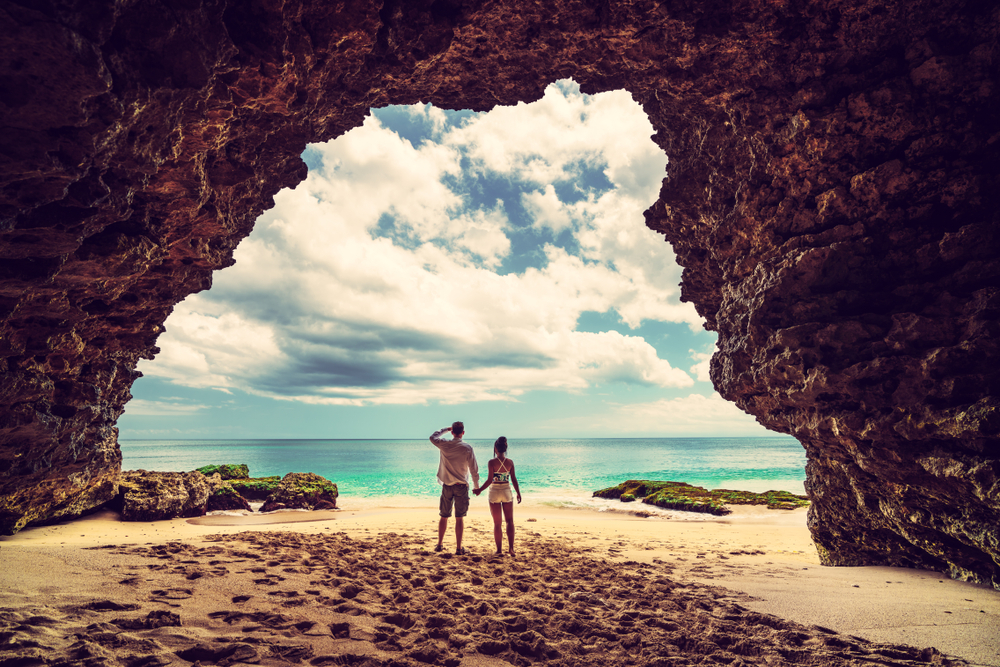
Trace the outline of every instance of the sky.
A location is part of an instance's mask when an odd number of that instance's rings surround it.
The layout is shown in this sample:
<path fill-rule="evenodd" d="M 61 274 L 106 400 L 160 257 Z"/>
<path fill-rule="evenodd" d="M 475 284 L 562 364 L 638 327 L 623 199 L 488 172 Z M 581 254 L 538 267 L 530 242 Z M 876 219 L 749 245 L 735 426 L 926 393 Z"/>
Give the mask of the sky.
<path fill-rule="evenodd" d="M 330 142 L 307 147 L 308 178 L 295 188 L 282 191 L 235 252 L 236 265 L 215 274 L 213 287 L 178 303 L 157 343 L 161 351 L 154 360 L 139 362 L 140 378 L 118 424 L 121 439 L 422 438 L 456 420 L 464 420 L 468 438 L 763 436 L 772 435 L 715 392 L 707 374 L 716 334 L 705 331 L 693 305 L 680 302 L 680 269 L 668 242 L 644 226 L 642 212 L 655 201 L 669 160 L 651 140 L 652 128 L 641 108 L 623 91 L 587 96 L 568 80 L 549 85 L 542 100 L 483 113 L 446 111 L 422 104 L 375 109 L 362 126 Z"/>

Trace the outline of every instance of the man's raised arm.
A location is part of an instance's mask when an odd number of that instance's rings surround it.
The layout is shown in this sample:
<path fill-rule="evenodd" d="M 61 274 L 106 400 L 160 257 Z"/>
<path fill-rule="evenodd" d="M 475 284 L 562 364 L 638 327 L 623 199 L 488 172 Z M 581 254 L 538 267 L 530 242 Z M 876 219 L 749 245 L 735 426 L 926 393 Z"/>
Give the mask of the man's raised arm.
<path fill-rule="evenodd" d="M 441 435 L 452 430 L 450 426 L 439 430 L 433 433 L 430 437 L 430 442 L 436 446 L 440 447 L 440 445 L 448 441 L 441 438 Z"/>

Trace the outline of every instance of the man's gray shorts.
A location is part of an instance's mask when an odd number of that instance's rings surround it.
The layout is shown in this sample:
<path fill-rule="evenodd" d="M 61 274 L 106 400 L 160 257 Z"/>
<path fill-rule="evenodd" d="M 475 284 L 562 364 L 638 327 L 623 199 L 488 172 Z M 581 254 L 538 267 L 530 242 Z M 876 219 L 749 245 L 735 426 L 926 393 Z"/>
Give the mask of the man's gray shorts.
<path fill-rule="evenodd" d="M 452 513 L 452 507 L 454 504 L 455 516 L 459 518 L 465 517 L 468 511 L 470 499 L 469 492 L 469 486 L 466 484 L 455 484 L 453 485 L 443 485 L 440 501 L 440 515 L 443 517 L 450 517 Z"/>

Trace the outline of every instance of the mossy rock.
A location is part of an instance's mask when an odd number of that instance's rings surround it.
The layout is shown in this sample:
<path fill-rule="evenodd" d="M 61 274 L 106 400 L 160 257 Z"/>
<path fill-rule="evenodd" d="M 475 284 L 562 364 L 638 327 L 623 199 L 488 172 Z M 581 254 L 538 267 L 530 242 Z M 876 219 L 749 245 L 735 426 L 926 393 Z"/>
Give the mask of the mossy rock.
<path fill-rule="evenodd" d="M 232 510 L 236 510 L 253 511 L 248 502 L 228 481 L 224 481 L 218 486 L 214 488 L 207 501 L 207 511 Z"/>
<path fill-rule="evenodd" d="M 260 501 L 266 500 L 277 488 L 281 481 L 280 476 L 271 476 L 267 477 L 230 480 L 229 483 L 234 490 L 247 500 Z"/>
<path fill-rule="evenodd" d="M 249 468 L 247 464 L 224 464 L 220 465 L 207 465 L 197 469 L 197 471 L 208 477 L 216 473 L 220 474 L 222 480 L 244 480 L 249 478 Z"/>
<path fill-rule="evenodd" d="M 808 506 L 809 502 L 806 496 L 793 494 L 789 492 L 772 490 L 761 493 L 755 493 L 746 491 L 718 489 L 710 492 L 719 496 L 725 503 L 736 505 L 765 505 L 770 509 L 782 509 L 789 510 Z"/>
<path fill-rule="evenodd" d="M 337 485 L 314 473 L 288 473 L 281 481 L 265 502 L 260 511 L 267 512 L 279 509 L 302 509 L 335 508 L 338 495 Z"/>
<path fill-rule="evenodd" d="M 631 495 L 633 499 L 642 498 L 659 488 L 663 484 L 680 484 L 669 482 L 651 482 L 643 480 L 630 480 L 617 486 L 601 490 L 594 492 L 594 497 L 598 497 L 610 499 L 620 498 L 624 495 Z"/>
<path fill-rule="evenodd" d="M 630 502 L 641 497 L 643 503 L 667 509 L 723 515 L 732 513 L 727 506 L 736 504 L 765 505 L 770 509 L 793 509 L 809 505 L 807 497 L 784 491 L 770 491 L 762 493 L 721 489 L 709 490 L 681 482 L 641 480 L 629 480 L 619 485 L 594 492 L 594 497 L 613 499 L 618 498 L 624 502 Z"/>
<path fill-rule="evenodd" d="M 209 480 L 193 471 L 184 473 L 137 470 L 123 472 L 120 479 L 118 498 L 113 506 L 121 512 L 123 521 L 152 521 L 205 515 L 208 498 L 211 493 L 211 485 Z"/>
<path fill-rule="evenodd" d="M 732 513 L 721 501 L 714 498 L 704 488 L 684 485 L 689 488 L 662 488 L 644 498 L 642 502 L 661 508 L 702 513 L 722 516 Z"/>

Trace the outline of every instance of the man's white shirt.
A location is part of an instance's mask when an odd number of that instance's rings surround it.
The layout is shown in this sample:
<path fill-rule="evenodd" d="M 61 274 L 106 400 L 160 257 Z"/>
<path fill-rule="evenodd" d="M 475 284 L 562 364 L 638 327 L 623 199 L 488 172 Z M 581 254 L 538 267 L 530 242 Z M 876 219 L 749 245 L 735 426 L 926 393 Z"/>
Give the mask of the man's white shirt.
<path fill-rule="evenodd" d="M 442 485 L 468 484 L 468 479 L 470 472 L 476 489 L 479 487 L 479 475 L 477 461 L 472 447 L 459 438 L 445 440 L 440 437 L 448 429 L 441 429 L 430 436 L 431 443 L 438 447 L 441 453 L 437 479 Z"/>

